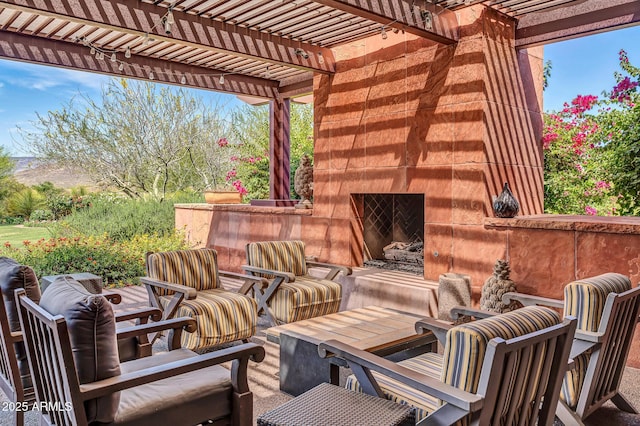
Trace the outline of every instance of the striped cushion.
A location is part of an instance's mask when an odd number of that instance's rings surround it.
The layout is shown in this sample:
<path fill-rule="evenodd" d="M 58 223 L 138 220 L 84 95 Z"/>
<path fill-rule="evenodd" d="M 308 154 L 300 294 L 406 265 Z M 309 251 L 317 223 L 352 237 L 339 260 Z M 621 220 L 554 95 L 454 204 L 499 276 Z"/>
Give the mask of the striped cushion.
<path fill-rule="evenodd" d="M 574 362 L 574 368 L 566 371 L 561 390 L 561 400 L 565 401 L 570 408 L 575 409 L 577 405 L 578 400 L 586 375 L 587 368 L 590 357 L 590 353 L 585 352 L 573 358 Z"/>
<path fill-rule="evenodd" d="M 564 290 L 564 316 L 571 315 L 577 317 L 577 329 L 582 331 L 597 332 L 599 327 L 608 293 L 621 293 L 631 289 L 631 281 L 627 276 L 616 273 L 607 273 L 601 275 L 572 282 L 567 285 Z M 567 372 L 562 388 L 561 397 L 572 409 L 576 407 L 585 377 L 590 354 L 586 352 L 574 358 L 575 368 Z"/>
<path fill-rule="evenodd" d="M 577 317 L 577 330 L 588 331 L 594 332 L 598 330 L 606 299 L 609 293 L 621 293 L 631 289 L 631 283 L 628 277 L 617 273 L 607 273 L 595 277 L 579 280 L 568 284 L 564 290 L 564 316 L 571 315 Z"/>
<path fill-rule="evenodd" d="M 255 334 L 257 321 L 257 304 L 254 300 L 241 294 L 221 289 L 211 289 L 198 292 L 196 300 L 183 300 L 176 312 L 176 317 L 187 316 L 197 320 L 197 330 L 193 333 L 182 332 L 182 347 L 193 350 L 204 347 L 208 347 L 251 337 Z M 160 301 L 164 309 L 170 303 L 171 297 L 160 297 Z"/>
<path fill-rule="evenodd" d="M 269 305 L 277 319 L 285 323 L 293 322 L 337 312 L 340 306 L 342 289 L 340 284 L 333 281 L 320 279 L 306 275 L 297 277 L 293 283 L 282 283 L 269 302 Z"/>
<path fill-rule="evenodd" d="M 554 311 L 545 307 L 529 306 L 518 310 L 457 326 L 448 331 L 445 344 L 441 381 L 468 392 L 476 393 L 479 382 L 481 370 L 488 342 L 497 336 L 506 340 L 546 328 L 560 323 L 560 316 Z"/>
<path fill-rule="evenodd" d="M 183 285 L 194 288 L 198 291 L 220 288 L 217 261 L 217 253 L 214 249 L 206 249 L 176 251 L 153 253 L 147 257 L 147 276 L 154 279 Z M 169 295 L 175 293 L 168 290 L 158 289 L 158 295 Z"/>
<path fill-rule="evenodd" d="M 416 408 L 416 422 L 422 419 L 441 405 L 438 399 L 417 391 L 413 388 L 393 379 L 373 371 L 374 376 L 387 398 L 397 403 L 408 405 Z M 398 362 L 398 364 L 436 379 L 440 378 L 442 367 L 442 355 L 434 353 L 426 353 L 413 358 Z M 360 384 L 354 375 L 347 376 L 345 388 L 358 392 L 362 391 Z"/>
<path fill-rule="evenodd" d="M 256 242 L 247 244 L 246 250 L 247 254 L 247 261 L 249 265 L 266 269 L 292 273 L 297 276 L 302 276 L 307 274 L 307 270 L 305 258 L 305 249 L 304 242 L 300 241 L 268 241 L 266 242 Z M 261 274 L 262 278 L 273 279 L 274 275 Z"/>

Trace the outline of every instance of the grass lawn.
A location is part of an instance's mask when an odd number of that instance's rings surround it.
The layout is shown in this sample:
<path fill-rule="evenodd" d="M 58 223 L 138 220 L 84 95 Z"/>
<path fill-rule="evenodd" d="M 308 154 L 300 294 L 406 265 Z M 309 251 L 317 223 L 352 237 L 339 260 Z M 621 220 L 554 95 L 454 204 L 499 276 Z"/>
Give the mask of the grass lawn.
<path fill-rule="evenodd" d="M 44 227 L 25 227 L 18 225 L 2 225 L 0 228 L 0 244 L 4 244 L 8 242 L 12 245 L 22 245 L 22 242 L 26 240 L 32 241 L 36 241 L 42 238 L 50 238 L 51 235 L 48 229 Z"/>

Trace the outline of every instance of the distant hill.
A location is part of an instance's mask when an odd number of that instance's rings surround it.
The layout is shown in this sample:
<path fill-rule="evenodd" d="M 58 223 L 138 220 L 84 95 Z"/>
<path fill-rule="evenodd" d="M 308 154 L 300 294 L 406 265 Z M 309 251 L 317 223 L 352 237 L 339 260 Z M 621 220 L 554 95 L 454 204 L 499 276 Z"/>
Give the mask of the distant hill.
<path fill-rule="evenodd" d="M 13 173 L 17 173 L 28 168 L 32 165 L 36 165 L 38 160 L 34 157 L 11 157 L 11 160 L 15 163 L 16 167 Z"/>
<path fill-rule="evenodd" d="M 16 168 L 14 172 L 14 176 L 18 182 L 22 183 L 29 186 L 42 183 L 48 181 L 59 187 L 67 189 L 79 186 L 84 186 L 91 190 L 97 189 L 95 183 L 84 173 L 80 167 L 73 169 L 56 165 L 44 164 L 34 157 L 12 157 L 16 164 Z"/>

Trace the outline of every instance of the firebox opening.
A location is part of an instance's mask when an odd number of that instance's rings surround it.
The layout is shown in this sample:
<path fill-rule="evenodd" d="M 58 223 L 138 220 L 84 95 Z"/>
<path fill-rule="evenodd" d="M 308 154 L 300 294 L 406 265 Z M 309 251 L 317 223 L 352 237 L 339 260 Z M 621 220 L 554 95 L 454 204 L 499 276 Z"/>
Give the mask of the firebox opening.
<path fill-rule="evenodd" d="M 424 255 L 424 194 L 363 194 L 364 207 L 363 211 L 364 243 L 363 261 L 365 266 L 403 271 L 423 275 Z"/>

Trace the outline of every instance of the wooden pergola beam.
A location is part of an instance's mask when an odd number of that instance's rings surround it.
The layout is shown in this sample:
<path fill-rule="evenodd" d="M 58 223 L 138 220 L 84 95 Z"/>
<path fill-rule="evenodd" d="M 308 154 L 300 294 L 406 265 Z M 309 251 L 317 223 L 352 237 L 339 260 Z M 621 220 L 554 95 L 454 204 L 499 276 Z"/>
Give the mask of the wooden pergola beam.
<path fill-rule="evenodd" d="M 143 37 L 148 33 L 155 39 L 234 55 L 321 73 L 335 73 L 335 61 L 332 50 L 225 23 L 176 10 L 172 11 L 176 23 L 171 26 L 171 33 L 167 35 L 159 21 L 168 9 L 139 1 L 91 0 L 0 0 L 0 5 L 8 8 L 71 21 L 77 23 L 115 30 Z M 296 49 L 302 49 L 308 54 L 306 58 L 296 53 Z M 317 60 L 321 55 L 322 63 Z"/>
<path fill-rule="evenodd" d="M 286 98 L 272 99 L 269 105 L 270 129 L 270 196 L 271 200 L 288 200 L 290 197 L 290 99 Z"/>
<path fill-rule="evenodd" d="M 429 2 L 419 2 L 415 6 L 413 1 L 407 0 L 313 0 L 317 3 L 361 17 L 381 24 L 381 29 L 389 30 L 394 28 L 447 45 L 456 43 L 459 38 L 459 32 L 457 18 L 454 12 Z"/>
<path fill-rule="evenodd" d="M 30 36 L 4 30 L 0 30 L 0 57 L 9 59 L 97 73 L 121 77 L 149 80 L 150 71 L 154 73 L 154 81 L 163 83 L 181 85 L 180 80 L 184 75 L 187 83 L 182 86 L 269 98 L 279 98 L 278 85 L 275 81 L 239 75 L 226 75 L 224 84 L 220 84 L 218 76 L 212 75 L 216 70 L 178 63 L 142 56 L 133 55 L 127 60 L 122 71 L 119 70 L 120 62 L 111 62 L 107 56 L 102 61 L 90 54 L 89 49 L 80 44 Z"/>
<path fill-rule="evenodd" d="M 515 47 L 523 48 L 555 42 L 615 29 L 636 25 L 640 22 L 640 0 L 583 0 L 582 2 L 543 12 L 528 14 L 519 19 L 516 30 L 516 38 Z"/>

